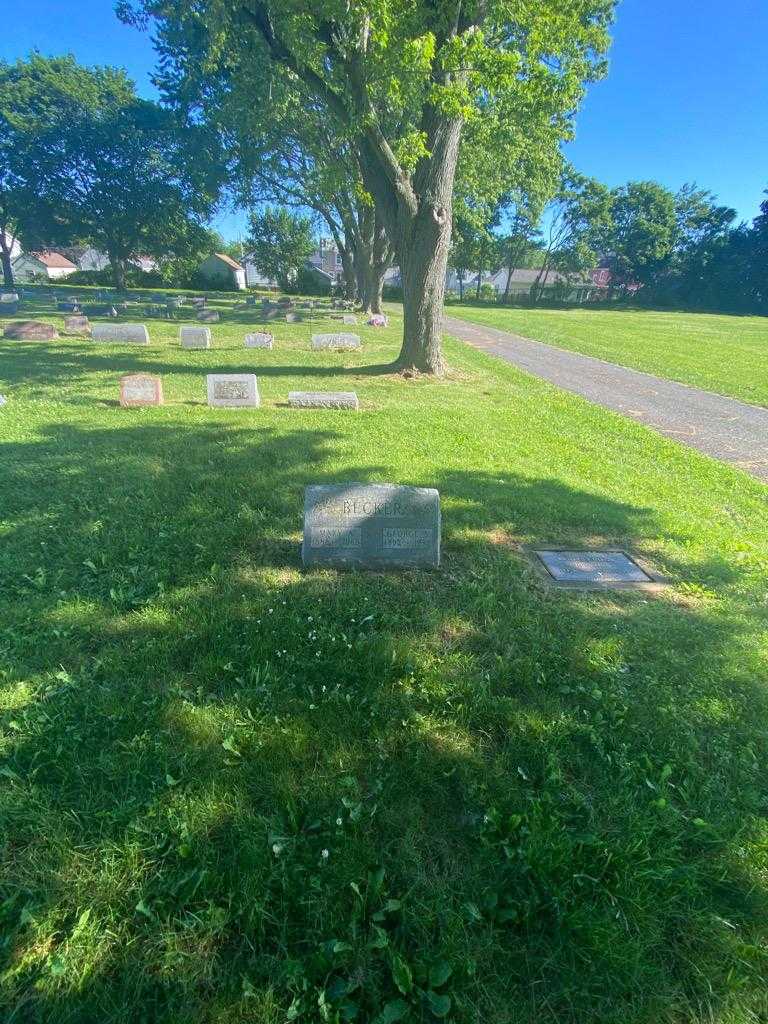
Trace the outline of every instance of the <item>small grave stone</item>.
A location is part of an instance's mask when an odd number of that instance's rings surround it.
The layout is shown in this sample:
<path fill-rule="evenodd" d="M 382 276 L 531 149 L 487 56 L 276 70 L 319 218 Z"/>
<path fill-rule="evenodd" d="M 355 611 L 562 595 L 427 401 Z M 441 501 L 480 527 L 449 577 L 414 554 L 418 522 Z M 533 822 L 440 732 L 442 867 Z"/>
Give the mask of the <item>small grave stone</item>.
<path fill-rule="evenodd" d="M 220 318 L 220 315 L 218 311 L 205 309 L 200 309 L 197 315 L 197 320 L 201 322 L 219 322 Z"/>
<path fill-rule="evenodd" d="M 245 348 L 256 348 L 273 349 L 273 334 L 264 332 L 249 333 L 245 337 Z"/>
<path fill-rule="evenodd" d="M 210 329 L 206 327 L 200 327 L 182 326 L 180 329 L 180 344 L 182 348 L 189 349 L 207 349 L 211 348 L 212 342 L 212 338 Z"/>
<path fill-rule="evenodd" d="M 61 301 L 57 303 L 57 311 L 64 312 L 74 313 L 79 311 L 79 304 L 75 301 Z"/>
<path fill-rule="evenodd" d="M 92 304 L 84 306 L 82 310 L 83 313 L 89 316 L 96 316 L 117 317 L 117 311 L 113 305 Z"/>
<path fill-rule="evenodd" d="M 31 321 L 21 321 L 7 326 L 4 331 L 4 337 L 17 340 L 50 340 L 58 338 L 58 334 L 55 328 L 51 325 L 43 322 Z"/>
<path fill-rule="evenodd" d="M 160 377 L 144 374 L 134 374 L 125 376 L 120 379 L 120 405 L 124 407 L 154 406 L 163 404 L 163 396 L 162 381 Z"/>
<path fill-rule="evenodd" d="M 1 407 L 7 404 L 7 400 L 5 396 L 1 394 L 0 395 L 0 407 Z"/>
<path fill-rule="evenodd" d="M 312 350 L 335 350 L 339 351 L 361 349 L 361 341 L 359 335 L 348 333 L 312 334 Z"/>
<path fill-rule="evenodd" d="M 359 409 L 359 401 L 355 392 L 319 392 L 293 391 L 288 395 L 289 406 L 296 408 L 308 408 Z"/>
<path fill-rule="evenodd" d="M 553 581 L 560 586 L 612 586 L 648 584 L 653 582 L 653 578 L 624 551 L 616 550 L 599 551 L 593 550 L 571 550 L 545 549 L 534 552 Z"/>
<path fill-rule="evenodd" d="M 369 326 L 376 327 L 388 327 L 388 317 L 383 314 L 372 314 L 367 322 Z"/>
<path fill-rule="evenodd" d="M 19 310 L 19 302 L 0 302 L 0 316 L 15 316 Z"/>
<path fill-rule="evenodd" d="M 305 489 L 302 559 L 305 566 L 321 566 L 381 568 L 394 567 L 438 567 L 440 560 L 440 510 L 439 493 L 436 489 L 384 484 L 348 483 L 350 484 L 312 485 Z"/>
<path fill-rule="evenodd" d="M 258 407 L 260 403 L 257 381 L 255 374 L 209 374 L 207 378 L 207 386 L 208 402 L 209 406 L 238 408 L 249 407 Z"/>
<path fill-rule="evenodd" d="M 88 317 L 83 315 L 75 315 L 64 318 L 64 330 L 68 332 L 79 333 L 90 333 L 91 326 Z"/>
<path fill-rule="evenodd" d="M 4 292 L 0 294 L 0 304 L 9 303 L 18 303 L 20 300 L 20 295 L 16 292 Z"/>
<path fill-rule="evenodd" d="M 111 342 L 149 345 L 150 340 L 147 328 L 144 324 L 127 323 L 123 324 L 93 324 L 91 332 L 91 337 L 94 342 Z"/>
<path fill-rule="evenodd" d="M 195 306 L 200 307 L 205 307 L 206 303 L 206 298 L 207 297 L 203 296 L 190 297 L 190 303 Z"/>
<path fill-rule="evenodd" d="M 345 313 L 342 318 L 342 322 L 346 325 L 357 325 L 357 318 L 355 314 L 351 314 Z"/>

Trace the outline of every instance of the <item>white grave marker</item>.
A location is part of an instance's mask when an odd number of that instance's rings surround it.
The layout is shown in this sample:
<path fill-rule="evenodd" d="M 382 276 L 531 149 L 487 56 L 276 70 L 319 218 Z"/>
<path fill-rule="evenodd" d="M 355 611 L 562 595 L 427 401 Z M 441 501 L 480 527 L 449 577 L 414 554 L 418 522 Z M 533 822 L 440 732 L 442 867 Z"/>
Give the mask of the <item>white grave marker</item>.
<path fill-rule="evenodd" d="M 210 329 L 206 327 L 200 327 L 182 326 L 180 329 L 180 343 L 182 348 L 189 349 L 207 349 L 211 348 L 212 342 L 212 338 Z"/>
<path fill-rule="evenodd" d="M 316 334 L 312 335 L 312 350 L 333 350 L 340 351 L 361 349 L 361 339 L 357 334 L 343 333 L 330 333 Z"/>
<path fill-rule="evenodd" d="M 273 349 L 273 334 L 265 332 L 248 333 L 245 337 L 245 348 L 256 348 Z"/>
<path fill-rule="evenodd" d="M 124 342 L 145 345 L 150 343 L 147 327 L 142 324 L 123 323 L 125 324 L 96 324 L 92 325 L 91 337 L 94 342 Z"/>
<path fill-rule="evenodd" d="M 207 383 L 208 405 L 216 407 L 230 407 L 234 408 L 257 407 L 261 404 L 258 390 L 257 379 L 254 374 L 208 374 Z"/>
<path fill-rule="evenodd" d="M 324 408 L 359 409 L 359 401 L 355 392 L 320 392 L 292 391 L 288 395 L 289 405 L 294 408 Z"/>

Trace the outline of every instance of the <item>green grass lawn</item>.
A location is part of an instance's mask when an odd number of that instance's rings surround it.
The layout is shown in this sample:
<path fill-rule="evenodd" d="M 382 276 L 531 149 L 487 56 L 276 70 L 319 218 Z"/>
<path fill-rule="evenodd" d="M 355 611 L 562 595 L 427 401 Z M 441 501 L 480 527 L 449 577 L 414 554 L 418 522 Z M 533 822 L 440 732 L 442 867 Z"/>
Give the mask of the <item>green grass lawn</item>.
<path fill-rule="evenodd" d="M 215 349 L 190 353 L 177 347 L 178 325 L 152 322 L 149 348 L 66 339 L 0 345 L 0 582 L 0 1019 L 9 1024 L 229 1024 L 450 1022 L 471 1024 L 747 1024 L 768 1016 L 768 487 L 454 341 L 446 344 L 451 373 L 445 380 L 403 379 L 390 373 L 400 330 L 361 328 L 361 353 L 311 353 L 308 324 L 276 324 L 274 351 L 243 349 L 248 315 L 237 313 L 214 327 Z M 439 572 L 388 574 L 301 571 L 302 488 L 310 482 L 396 481 L 440 488 L 445 559 Z M 520 554 L 521 544 L 620 544 L 642 554 L 673 581 L 663 593 L 574 594 L 547 590 Z M 256 410 L 210 409 L 205 403 L 205 373 L 255 370 L 264 404 Z M 163 375 L 166 406 L 126 411 L 117 405 L 119 375 L 140 369 Z M 289 410 L 286 393 L 297 387 L 357 390 L 361 413 Z"/>
<path fill-rule="evenodd" d="M 504 308 L 496 306 L 451 306 L 447 307 L 447 314 L 509 331 L 562 348 L 585 354 L 754 404 L 768 406 L 768 318 L 690 313 L 579 308 L 561 310 Z"/>

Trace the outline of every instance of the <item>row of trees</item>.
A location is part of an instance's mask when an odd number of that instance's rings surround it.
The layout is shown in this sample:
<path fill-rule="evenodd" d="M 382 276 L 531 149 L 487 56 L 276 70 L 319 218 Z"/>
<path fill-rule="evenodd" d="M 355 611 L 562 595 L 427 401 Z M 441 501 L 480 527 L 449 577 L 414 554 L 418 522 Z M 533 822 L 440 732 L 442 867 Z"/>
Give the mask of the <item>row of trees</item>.
<path fill-rule="evenodd" d="M 710 192 L 688 184 L 675 193 L 653 181 L 632 182 L 612 190 L 597 181 L 566 170 L 553 197 L 545 205 L 529 195 L 504 196 L 492 209 L 464 208 L 456 218 L 450 262 L 456 272 L 463 297 L 464 283 L 472 280 L 476 298 L 480 298 L 483 274 L 504 269 L 507 275 L 501 301 L 509 301 L 512 274 L 518 267 L 539 268 L 529 296 L 534 303 L 541 298 L 547 274 L 551 269 L 575 280 L 603 258 L 611 272 L 611 295 L 622 297 L 630 293 L 640 301 L 689 308 L 723 309 L 744 312 L 768 313 L 768 199 L 752 225 L 736 224 L 736 211 L 720 204 Z"/>

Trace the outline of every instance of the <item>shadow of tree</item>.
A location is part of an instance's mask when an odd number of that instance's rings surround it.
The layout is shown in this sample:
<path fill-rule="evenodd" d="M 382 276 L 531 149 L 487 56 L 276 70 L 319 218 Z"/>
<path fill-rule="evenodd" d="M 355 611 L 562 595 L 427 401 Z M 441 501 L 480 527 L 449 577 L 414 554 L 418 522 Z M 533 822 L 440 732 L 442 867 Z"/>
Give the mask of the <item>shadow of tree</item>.
<path fill-rule="evenodd" d="M 720 559 L 665 561 L 666 574 L 707 587 L 712 598 L 686 602 L 678 595 L 574 595 L 545 590 L 516 552 L 519 541 L 602 539 L 641 548 L 659 532 L 653 512 L 543 480 L 446 468 L 432 481 L 444 499 L 444 566 L 436 573 L 370 574 L 299 570 L 302 492 L 307 483 L 383 479 L 381 465 L 340 466 L 346 440 L 335 432 L 141 424 L 112 430 L 57 426 L 31 442 L 0 447 L 3 531 L 0 654 L 7 771 L 0 800 L 5 867 L 0 882 L 5 963 L 0 988 L 11 1021 L 118 1021 L 235 1020 L 282 1021 L 292 997 L 310 1021 L 328 979 L 363 979 L 354 991 L 364 1021 L 396 993 L 387 964 L 388 948 L 414 963 L 448 960 L 456 1021 L 643 1022 L 716 1019 L 730 1009 L 759 1016 L 765 1000 L 765 886 L 759 854 L 768 714 L 758 637 L 768 619 L 761 583 Z"/>

